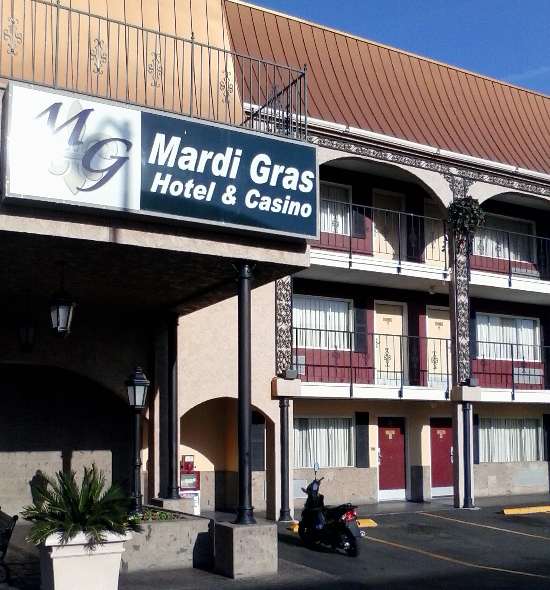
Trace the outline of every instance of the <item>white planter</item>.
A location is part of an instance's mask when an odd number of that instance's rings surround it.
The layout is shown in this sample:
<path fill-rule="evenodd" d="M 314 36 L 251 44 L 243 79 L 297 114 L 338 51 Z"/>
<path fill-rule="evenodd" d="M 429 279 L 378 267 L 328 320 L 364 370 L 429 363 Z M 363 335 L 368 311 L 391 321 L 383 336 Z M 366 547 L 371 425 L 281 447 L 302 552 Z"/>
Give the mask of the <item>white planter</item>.
<path fill-rule="evenodd" d="M 90 550 L 86 545 L 87 540 L 85 535 L 81 533 L 62 546 L 57 535 L 51 535 L 40 548 L 41 590 L 117 590 L 121 560 L 121 556 L 124 551 L 124 542 L 133 538 L 130 534 L 123 536 L 112 534 L 106 534 L 106 542 Z"/>

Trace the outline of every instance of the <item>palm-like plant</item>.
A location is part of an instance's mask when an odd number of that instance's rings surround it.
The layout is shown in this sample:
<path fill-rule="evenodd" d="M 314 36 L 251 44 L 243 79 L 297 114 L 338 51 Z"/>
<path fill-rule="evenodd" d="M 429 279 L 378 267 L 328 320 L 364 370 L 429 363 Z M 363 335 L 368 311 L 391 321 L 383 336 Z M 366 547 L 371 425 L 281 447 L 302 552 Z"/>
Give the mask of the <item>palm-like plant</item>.
<path fill-rule="evenodd" d="M 54 478 L 46 478 L 42 485 L 33 485 L 34 503 L 23 510 L 22 516 L 33 523 L 27 540 L 37 545 L 43 543 L 50 535 L 55 534 L 59 536 L 61 544 L 67 543 L 79 533 L 85 533 L 90 549 L 106 541 L 107 532 L 123 535 L 129 531 L 141 531 L 138 520 L 129 516 L 130 501 L 120 487 L 113 483 L 105 492 L 105 476 L 94 465 L 89 469 L 85 468 L 81 485 L 77 485 L 75 472 L 66 473 L 58 472 Z"/>

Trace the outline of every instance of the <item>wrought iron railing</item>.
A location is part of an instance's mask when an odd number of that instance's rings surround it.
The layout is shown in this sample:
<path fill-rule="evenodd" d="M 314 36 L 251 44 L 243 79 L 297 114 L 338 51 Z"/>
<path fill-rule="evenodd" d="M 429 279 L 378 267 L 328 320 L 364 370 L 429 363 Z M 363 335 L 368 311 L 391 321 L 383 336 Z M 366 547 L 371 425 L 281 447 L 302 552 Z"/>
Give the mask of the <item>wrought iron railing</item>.
<path fill-rule="evenodd" d="M 483 341 L 475 341 L 472 350 L 471 371 L 481 387 L 487 388 L 510 389 L 513 396 L 516 390 L 533 390 L 550 389 L 549 369 L 550 355 L 550 347 L 534 344 L 514 344 L 501 342 Z"/>
<path fill-rule="evenodd" d="M 320 239 L 314 244 L 324 248 L 348 252 L 351 262 L 354 254 L 364 254 L 397 261 L 399 265 L 404 261 L 430 264 L 446 270 L 448 265 L 447 229 L 445 220 L 425 216 L 325 199 L 321 199 Z"/>
<path fill-rule="evenodd" d="M 513 275 L 521 275 L 550 281 L 550 239 L 543 237 L 488 228 L 482 228 L 476 232 L 472 242 L 471 249 L 470 265 L 473 270 L 479 270 L 507 274 L 511 285 Z"/>
<path fill-rule="evenodd" d="M 451 384 L 451 345 L 448 339 L 398 335 L 293 327 L 293 363 L 299 378 L 306 382 L 364 384 L 374 384 L 399 387 L 402 395 L 403 386 L 418 386 L 431 387 L 448 392 Z"/>
<path fill-rule="evenodd" d="M 0 77 L 27 82 L 243 127 L 304 140 L 307 134 L 306 79 L 304 71 L 200 43 L 193 38 L 187 39 L 61 5 L 55 0 L 0 0 Z"/>

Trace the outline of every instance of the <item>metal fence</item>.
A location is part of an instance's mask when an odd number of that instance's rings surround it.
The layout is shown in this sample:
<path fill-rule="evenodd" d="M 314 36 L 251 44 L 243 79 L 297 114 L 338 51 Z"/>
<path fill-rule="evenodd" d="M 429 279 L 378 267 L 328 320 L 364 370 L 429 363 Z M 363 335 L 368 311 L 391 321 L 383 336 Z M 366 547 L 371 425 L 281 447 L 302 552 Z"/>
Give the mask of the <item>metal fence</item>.
<path fill-rule="evenodd" d="M 550 382 L 549 375 L 550 347 L 533 344 L 514 344 L 501 342 L 475 341 L 472 352 L 471 371 L 481 387 L 511 389 L 513 395 L 516 390 L 540 390 L 550 388 Z"/>
<path fill-rule="evenodd" d="M 482 228 L 476 232 L 472 242 L 470 263 L 472 269 L 500 273 L 508 274 L 511 283 L 512 275 L 521 275 L 546 280 L 550 280 L 550 238 L 505 231 L 489 228 Z"/>
<path fill-rule="evenodd" d="M 238 126 L 267 133 L 305 140 L 307 133 L 306 75 L 304 71 L 266 61 L 161 32 L 61 5 L 56 0 L 0 0 L 0 77 L 18 80 Z"/>
<path fill-rule="evenodd" d="M 350 260 L 354 254 L 367 254 L 400 262 L 405 261 L 430 264 L 446 269 L 448 266 L 447 229 L 445 220 L 425 216 L 325 199 L 321 199 L 320 238 L 316 244 L 324 248 L 349 252 Z"/>
<path fill-rule="evenodd" d="M 330 383 L 371 384 L 399 387 L 402 391 L 403 386 L 418 386 L 431 387 L 448 392 L 451 384 L 451 341 L 446 339 L 412 336 L 305 328 L 293 327 L 293 364 L 300 379 L 307 382 Z"/>

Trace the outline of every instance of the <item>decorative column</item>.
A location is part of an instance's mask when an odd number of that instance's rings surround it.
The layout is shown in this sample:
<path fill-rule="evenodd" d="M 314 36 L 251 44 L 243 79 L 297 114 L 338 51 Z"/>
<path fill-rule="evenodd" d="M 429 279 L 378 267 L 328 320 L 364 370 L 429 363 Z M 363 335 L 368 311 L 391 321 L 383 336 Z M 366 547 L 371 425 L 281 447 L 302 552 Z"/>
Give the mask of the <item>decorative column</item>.
<path fill-rule="evenodd" d="M 289 276 L 276 280 L 275 287 L 275 326 L 276 332 L 275 336 L 276 356 L 276 375 L 280 376 L 284 376 L 287 370 L 291 368 L 293 363 L 292 360 L 292 278 Z"/>
<path fill-rule="evenodd" d="M 452 365 L 453 400 L 457 405 L 453 412 L 453 422 L 455 458 L 454 471 L 455 507 L 473 508 L 473 481 L 472 456 L 473 442 L 472 409 L 470 388 L 476 385 L 471 375 L 470 332 L 470 302 L 469 293 L 470 271 L 470 249 L 473 234 L 483 222 L 483 214 L 477 202 L 467 195 L 473 180 L 452 174 L 445 175 L 453 194 L 453 202 L 449 208 L 450 248 L 452 271 L 450 290 L 450 303 L 452 334 Z"/>
<path fill-rule="evenodd" d="M 236 524 L 255 524 L 252 503 L 251 439 L 252 412 L 251 403 L 251 287 L 253 275 L 252 266 L 248 263 L 244 262 L 239 265 L 238 282 L 238 464 L 239 468 L 238 479 L 238 506 Z"/>

